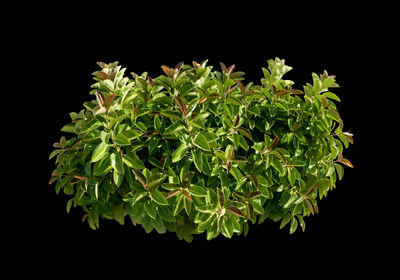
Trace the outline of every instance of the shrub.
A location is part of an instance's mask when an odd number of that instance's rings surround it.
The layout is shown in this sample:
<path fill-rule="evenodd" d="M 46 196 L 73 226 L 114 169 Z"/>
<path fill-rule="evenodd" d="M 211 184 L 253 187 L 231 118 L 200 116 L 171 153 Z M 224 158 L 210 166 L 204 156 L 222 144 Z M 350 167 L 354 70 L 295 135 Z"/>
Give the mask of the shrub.
<path fill-rule="evenodd" d="M 234 72 L 235 66 L 227 67 L 221 62 L 222 72 L 215 71 L 204 61 L 200 63 L 193 61 L 193 67 L 182 63 L 173 68 L 161 66 L 165 74 L 153 79 L 146 73 L 139 75 L 132 73 L 133 80 L 123 76 L 126 69 L 115 63 L 98 63 L 102 70 L 93 73 L 95 82 L 90 93 L 96 97 L 91 101 L 84 103 L 84 109 L 78 113 L 70 112 L 71 122 L 63 127 L 61 131 L 76 134 L 71 138 L 62 137 L 49 157 L 56 157 L 56 167 L 49 182 L 54 183 L 57 194 L 61 190 L 72 197 L 67 204 L 67 211 L 79 205 L 85 211 L 82 221 L 87 220 L 91 228 L 98 229 L 100 218 L 114 219 L 123 224 L 127 214 L 134 225 L 141 224 L 147 233 L 155 229 L 158 233 L 175 232 L 179 239 L 192 240 L 192 235 L 205 232 L 208 240 L 221 234 L 230 238 L 235 233 L 247 235 L 249 222 L 261 223 L 268 218 L 281 222 L 281 228 L 290 223 L 290 233 L 295 232 L 298 224 L 305 230 L 304 217 L 318 212 L 317 201 L 325 196 L 343 176 L 342 164 L 351 167 L 351 162 L 342 156 L 343 149 L 353 142 L 352 134 L 343 130 L 343 123 L 334 102 L 341 99 L 327 89 L 338 87 L 333 76 L 329 76 L 326 71 L 321 75 L 312 74 L 313 84 L 306 84 L 302 90 L 293 88 L 293 81 L 282 79 L 283 75 L 293 69 L 277 58 L 268 62 L 268 69 L 263 68 L 264 77 L 260 85 L 252 83 L 243 84 L 243 72 Z"/>

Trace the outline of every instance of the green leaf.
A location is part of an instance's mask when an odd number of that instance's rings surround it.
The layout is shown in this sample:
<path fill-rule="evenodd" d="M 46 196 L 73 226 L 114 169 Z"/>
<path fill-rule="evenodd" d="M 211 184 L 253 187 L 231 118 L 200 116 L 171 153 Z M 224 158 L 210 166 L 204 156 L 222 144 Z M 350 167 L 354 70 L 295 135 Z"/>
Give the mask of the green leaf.
<path fill-rule="evenodd" d="M 84 124 L 81 128 L 79 132 L 79 133 L 84 134 L 88 133 L 89 132 L 102 125 L 102 123 L 95 118 L 94 118 Z"/>
<path fill-rule="evenodd" d="M 178 162 L 179 161 L 184 157 L 189 148 L 186 144 L 182 142 L 174 152 L 173 151 L 172 158 L 172 163 Z"/>
<path fill-rule="evenodd" d="M 344 169 L 342 165 L 336 164 L 335 163 L 335 167 L 338 175 L 339 180 L 342 180 L 344 173 Z"/>
<path fill-rule="evenodd" d="M 328 98 L 341 102 L 340 98 L 335 94 L 331 92 L 326 92 L 321 95 L 325 97 Z"/>
<path fill-rule="evenodd" d="M 288 168 L 288 179 L 291 186 L 294 186 L 294 184 L 296 180 L 296 174 L 294 170 L 291 169 L 293 168 Z"/>
<path fill-rule="evenodd" d="M 223 221 L 221 231 L 226 237 L 231 238 L 233 234 L 233 223 L 231 219 L 231 217 L 227 216 L 226 215 L 223 219 Z"/>
<path fill-rule="evenodd" d="M 203 164 L 203 159 L 201 150 L 192 150 L 191 152 L 193 161 L 198 171 L 201 172 Z"/>
<path fill-rule="evenodd" d="M 118 145 L 128 145 L 130 144 L 130 140 L 123 134 L 119 134 L 114 137 L 113 142 Z"/>
<path fill-rule="evenodd" d="M 100 160 L 107 154 L 108 150 L 110 147 L 109 145 L 103 142 L 101 142 L 95 149 L 92 155 L 91 162 L 96 162 Z"/>
<path fill-rule="evenodd" d="M 238 130 L 237 131 L 244 136 L 250 139 L 251 140 L 252 140 L 252 136 L 250 131 L 248 129 L 241 127 L 236 129 Z"/>
<path fill-rule="evenodd" d="M 280 174 L 281 176 L 284 172 L 284 168 L 281 162 L 277 157 L 273 157 L 271 164 L 272 164 L 272 165 Z"/>
<path fill-rule="evenodd" d="M 184 203 L 183 200 L 184 200 L 182 195 L 180 195 L 177 200 L 175 206 L 173 213 L 173 216 L 175 216 L 179 214 L 183 208 L 184 207 Z"/>
<path fill-rule="evenodd" d="M 123 174 L 124 172 L 122 160 L 122 157 L 120 152 L 115 152 L 110 155 L 111 162 L 111 166 L 119 173 Z"/>
<path fill-rule="evenodd" d="M 232 166 L 230 172 L 230 173 L 235 179 L 238 183 L 240 183 L 243 177 L 243 175 L 241 173 L 236 167 Z"/>
<path fill-rule="evenodd" d="M 66 209 L 67 213 L 69 213 L 73 202 L 74 202 L 74 198 L 71 198 L 67 203 Z"/>
<path fill-rule="evenodd" d="M 196 146 L 206 151 L 210 151 L 211 149 L 207 140 L 202 134 L 198 134 L 193 143 Z"/>
<path fill-rule="evenodd" d="M 120 186 L 121 186 L 123 179 L 123 174 L 118 172 L 116 172 L 118 171 L 114 169 L 113 176 L 113 178 L 115 185 L 119 187 Z"/>
<path fill-rule="evenodd" d="M 215 215 L 210 215 L 207 220 L 204 221 L 199 223 L 197 229 L 200 232 L 204 232 L 206 230 L 210 229 L 210 227 L 216 220 L 217 219 Z"/>
<path fill-rule="evenodd" d="M 170 207 L 160 207 L 159 205 L 158 209 L 158 213 L 160 217 L 164 220 L 168 222 L 175 222 L 176 220 L 174 216 L 172 214 L 169 208 Z"/>
<path fill-rule="evenodd" d="M 292 194 L 294 195 L 291 195 L 289 199 L 285 204 L 283 207 L 285 208 L 289 208 L 290 207 L 294 204 L 298 197 L 296 194 Z"/>
<path fill-rule="evenodd" d="M 169 110 L 165 110 L 160 112 L 162 116 L 166 116 L 164 117 L 175 119 L 180 120 L 182 119 L 182 115 L 179 113 L 175 111 Z"/>
<path fill-rule="evenodd" d="M 157 189 L 154 189 L 150 194 L 151 199 L 157 203 L 157 204 L 162 205 L 169 205 L 168 201 L 165 198 L 161 192 Z"/>
<path fill-rule="evenodd" d="M 165 129 L 164 134 L 174 134 L 184 129 L 185 128 L 180 122 L 176 122 L 174 123 Z"/>
<path fill-rule="evenodd" d="M 208 195 L 207 189 L 197 185 L 191 185 L 189 188 L 189 193 L 194 196 L 201 197 L 207 197 Z"/>
<path fill-rule="evenodd" d="M 135 139 L 142 135 L 143 133 L 141 131 L 134 129 L 130 129 L 125 131 L 121 134 L 124 136 L 130 141 Z"/>
<path fill-rule="evenodd" d="M 296 231 L 298 224 L 298 223 L 295 217 L 293 217 L 291 222 L 290 229 L 290 234 L 292 234 Z"/>
<path fill-rule="evenodd" d="M 75 130 L 75 124 L 71 123 L 72 124 L 68 124 L 62 127 L 61 131 L 71 133 L 76 133 Z"/>
<path fill-rule="evenodd" d="M 157 218 L 156 217 L 156 213 L 157 209 L 156 208 L 156 204 L 155 204 L 150 200 L 149 200 L 145 202 L 144 207 L 147 214 L 153 219 Z"/>
<path fill-rule="evenodd" d="M 130 156 L 126 155 L 123 155 L 122 160 L 125 164 L 131 168 L 137 169 L 141 169 L 145 168 L 145 166 L 143 162 L 135 153 L 131 153 Z"/>

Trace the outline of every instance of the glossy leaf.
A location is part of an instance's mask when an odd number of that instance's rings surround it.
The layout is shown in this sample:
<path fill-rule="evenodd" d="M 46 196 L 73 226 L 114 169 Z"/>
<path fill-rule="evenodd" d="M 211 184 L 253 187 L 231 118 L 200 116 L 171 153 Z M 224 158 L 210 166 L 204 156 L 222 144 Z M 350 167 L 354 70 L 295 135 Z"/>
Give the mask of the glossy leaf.
<path fill-rule="evenodd" d="M 150 194 L 151 199 L 155 202 L 160 205 L 169 205 L 167 200 L 166 199 L 158 189 L 154 189 Z"/>
<path fill-rule="evenodd" d="M 193 144 L 201 149 L 206 151 L 210 151 L 210 145 L 208 143 L 207 139 L 201 134 L 199 134 L 195 139 L 193 143 Z"/>
<path fill-rule="evenodd" d="M 93 152 L 91 160 L 91 162 L 96 162 L 100 160 L 107 154 L 108 150 L 110 147 L 109 145 L 103 142 L 101 142 L 95 149 Z"/>
<path fill-rule="evenodd" d="M 101 68 L 93 72 L 94 82 L 90 91 L 91 99 L 83 104 L 83 111 L 69 113 L 70 121 L 60 129 L 68 134 L 56 142 L 50 156 L 56 166 L 48 183 L 54 183 L 55 192 L 68 195 L 67 212 L 73 207 L 81 207 L 86 214 L 84 219 L 92 229 L 97 229 L 101 218 L 113 219 L 123 224 L 127 214 L 134 225 L 142 226 L 147 233 L 154 229 L 159 233 L 175 231 L 178 238 L 191 243 L 194 234 L 202 233 L 209 239 L 222 235 L 230 239 L 234 233 L 247 235 L 250 223 L 262 223 L 268 218 L 274 221 L 281 221 L 281 227 L 290 223 L 290 233 L 294 233 L 299 224 L 305 230 L 304 216 L 319 213 L 318 203 L 339 185 L 338 181 L 343 179 L 344 167 L 354 166 L 343 154 L 354 142 L 353 133 L 343 130 L 344 124 L 336 105 L 340 100 L 339 93 L 332 91 L 337 87 L 336 78 L 325 71 L 320 75 L 312 73 L 308 84 L 294 86 L 294 82 L 283 77 L 291 68 L 283 59 L 275 58 L 267 61 L 262 71 L 264 75 L 260 83 L 245 80 L 244 72 L 236 71 L 234 63 L 228 67 L 221 63 L 221 70 L 207 65 L 207 60 L 186 65 L 182 61 L 174 67 L 161 66 L 161 73 L 131 73 L 131 79 L 125 75 L 126 70 L 115 62 L 98 64 Z M 229 49 L 234 45 L 224 44 Z"/>

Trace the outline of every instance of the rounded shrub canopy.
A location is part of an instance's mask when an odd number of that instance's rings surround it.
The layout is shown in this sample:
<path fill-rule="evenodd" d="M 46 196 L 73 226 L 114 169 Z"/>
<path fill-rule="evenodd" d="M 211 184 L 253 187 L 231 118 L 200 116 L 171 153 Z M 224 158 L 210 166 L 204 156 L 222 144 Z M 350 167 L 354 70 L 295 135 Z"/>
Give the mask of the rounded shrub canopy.
<path fill-rule="evenodd" d="M 139 75 L 131 72 L 132 78 L 124 77 L 126 69 L 115 63 L 98 63 L 102 69 L 93 73 L 96 82 L 89 93 L 94 96 L 92 101 L 84 103 L 85 108 L 78 113 L 70 112 L 71 122 L 63 127 L 62 131 L 73 134 L 73 138 L 62 137 L 49 157 L 56 158 L 56 167 L 49 182 L 54 183 L 57 194 L 61 191 L 73 197 L 67 202 L 67 212 L 73 207 L 81 207 L 84 212 L 82 219 L 94 229 L 99 228 L 100 218 L 114 219 L 123 224 L 127 215 L 134 225 L 142 225 L 147 233 L 155 229 L 158 233 L 175 232 L 179 238 L 190 242 L 195 234 L 205 233 L 208 240 L 221 234 L 229 238 L 234 234 L 248 234 L 248 222 L 261 223 L 268 218 L 281 222 L 281 228 L 288 224 L 292 234 L 299 225 L 305 230 L 304 217 L 318 212 L 317 201 L 325 196 L 343 176 L 343 165 L 352 167 L 350 161 L 343 157 L 342 152 L 353 140 L 351 133 L 343 131 L 343 123 L 334 102 L 341 99 L 328 88 L 336 88 L 335 77 L 328 75 L 326 71 L 321 75 L 312 74 L 312 84 L 306 84 L 300 91 L 291 80 L 283 80 L 283 75 L 292 69 L 277 58 L 268 62 L 268 68 L 262 68 L 264 76 L 260 84 L 244 83 L 244 73 L 220 63 L 221 71 L 216 71 L 204 61 L 200 63 L 193 61 L 193 66 L 180 63 L 174 68 L 161 66 L 165 74 L 153 79 L 146 73 Z"/>

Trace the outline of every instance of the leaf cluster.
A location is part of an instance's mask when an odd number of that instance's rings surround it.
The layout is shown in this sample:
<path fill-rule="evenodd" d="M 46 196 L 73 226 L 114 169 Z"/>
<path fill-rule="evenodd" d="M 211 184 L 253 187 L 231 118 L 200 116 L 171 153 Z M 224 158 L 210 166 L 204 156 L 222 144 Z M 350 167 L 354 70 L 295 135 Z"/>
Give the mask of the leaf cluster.
<path fill-rule="evenodd" d="M 164 74 L 152 79 L 146 72 L 139 75 L 132 72 L 130 78 L 125 75 L 126 69 L 115 63 L 98 63 L 101 69 L 93 73 L 95 82 L 90 93 L 93 97 L 92 101 L 84 103 L 84 110 L 70 113 L 71 121 L 61 129 L 74 136 L 67 138 L 63 135 L 49 158 L 55 158 L 56 167 L 49 182 L 55 184 L 56 193 L 62 191 L 71 197 L 67 204 L 67 212 L 73 207 L 81 207 L 85 213 L 82 218 L 94 229 L 99 227 L 100 219 L 114 219 L 123 225 L 127 215 L 134 225 L 141 225 L 147 233 L 154 229 L 161 234 L 167 231 L 176 232 L 178 238 L 191 242 L 194 234 L 205 233 L 208 240 L 221 234 L 229 238 L 236 234 L 247 234 L 249 223 L 261 223 L 268 218 L 281 222 L 281 227 L 290 224 L 290 233 L 295 232 L 299 224 L 304 232 L 305 226 L 304 217 L 318 212 L 317 201 L 325 196 L 343 176 L 343 165 L 353 167 L 349 160 L 343 157 L 343 150 L 353 143 L 352 133 L 343 131 L 343 122 L 335 104 L 340 98 L 329 89 L 338 87 L 334 77 L 325 72 L 321 75 L 312 74 L 312 84 L 307 83 L 302 89 L 295 88 L 292 81 L 283 79 L 284 74 L 293 69 L 277 58 L 268 62 L 268 68 L 262 68 L 264 76 L 259 84 L 244 82 L 244 72 L 235 71 L 235 65 L 227 66 L 220 64 L 221 71 L 217 71 L 205 61 L 188 65 L 180 63 L 174 67 L 161 66 Z"/>

